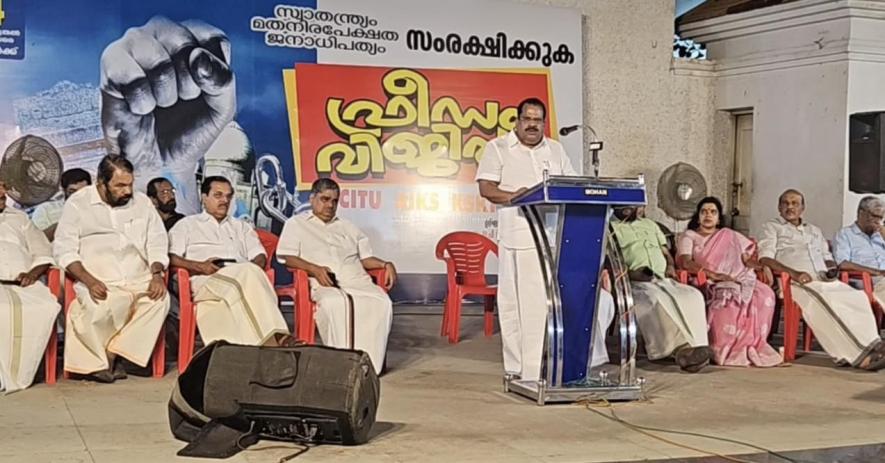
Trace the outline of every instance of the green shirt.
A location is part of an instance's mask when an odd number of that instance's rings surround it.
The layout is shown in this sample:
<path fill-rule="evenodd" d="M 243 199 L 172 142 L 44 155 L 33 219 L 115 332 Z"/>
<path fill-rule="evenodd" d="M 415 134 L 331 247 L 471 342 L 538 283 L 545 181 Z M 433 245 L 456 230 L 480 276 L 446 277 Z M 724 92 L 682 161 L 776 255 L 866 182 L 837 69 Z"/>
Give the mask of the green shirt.
<path fill-rule="evenodd" d="M 662 278 L 666 275 L 667 261 L 664 255 L 667 248 L 667 241 L 656 222 L 647 218 L 643 218 L 631 222 L 613 221 L 612 225 L 622 253 L 629 271 L 633 271 L 646 266 L 653 271 L 655 275 Z"/>

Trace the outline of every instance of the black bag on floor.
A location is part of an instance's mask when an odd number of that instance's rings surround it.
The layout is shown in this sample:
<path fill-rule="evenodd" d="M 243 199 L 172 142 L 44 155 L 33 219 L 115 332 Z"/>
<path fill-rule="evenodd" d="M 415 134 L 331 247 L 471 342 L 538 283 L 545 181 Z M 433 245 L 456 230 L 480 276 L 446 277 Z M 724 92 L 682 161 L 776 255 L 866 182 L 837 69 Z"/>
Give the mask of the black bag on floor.
<path fill-rule="evenodd" d="M 380 384 L 371 361 L 365 352 L 316 346 L 276 347 L 244 346 L 218 342 L 205 347 L 194 356 L 186 371 L 179 376 L 169 403 L 170 428 L 176 438 L 190 443 L 177 455 L 216 458 L 227 458 L 261 439 L 267 439 L 305 443 L 328 443 L 354 445 L 366 443 L 375 418 L 380 392 Z"/>

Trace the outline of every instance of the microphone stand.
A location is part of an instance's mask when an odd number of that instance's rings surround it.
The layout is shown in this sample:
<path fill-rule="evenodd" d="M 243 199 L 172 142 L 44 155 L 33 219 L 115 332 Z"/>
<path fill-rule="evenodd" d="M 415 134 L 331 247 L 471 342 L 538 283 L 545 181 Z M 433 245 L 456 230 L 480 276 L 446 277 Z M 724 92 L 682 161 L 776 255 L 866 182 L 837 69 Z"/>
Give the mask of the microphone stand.
<path fill-rule="evenodd" d="M 564 128 L 560 130 L 560 135 L 565 136 L 580 128 L 586 129 L 589 133 L 584 133 L 591 138 L 587 148 L 591 155 L 591 162 L 593 166 L 594 174 L 594 178 L 599 178 L 599 153 L 603 148 L 603 142 L 599 140 L 593 128 L 588 125 L 584 125 L 576 126 L 578 125 Z"/>

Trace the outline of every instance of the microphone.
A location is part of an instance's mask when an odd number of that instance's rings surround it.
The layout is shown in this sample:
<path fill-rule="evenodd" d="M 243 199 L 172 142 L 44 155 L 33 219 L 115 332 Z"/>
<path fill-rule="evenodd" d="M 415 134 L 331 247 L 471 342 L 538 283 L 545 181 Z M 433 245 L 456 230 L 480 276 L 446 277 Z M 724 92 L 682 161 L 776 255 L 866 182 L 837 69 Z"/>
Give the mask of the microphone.
<path fill-rule="evenodd" d="M 574 125 L 570 126 L 564 127 L 559 130 L 559 135 L 562 136 L 566 136 L 576 131 L 580 128 L 581 128 L 581 125 Z"/>

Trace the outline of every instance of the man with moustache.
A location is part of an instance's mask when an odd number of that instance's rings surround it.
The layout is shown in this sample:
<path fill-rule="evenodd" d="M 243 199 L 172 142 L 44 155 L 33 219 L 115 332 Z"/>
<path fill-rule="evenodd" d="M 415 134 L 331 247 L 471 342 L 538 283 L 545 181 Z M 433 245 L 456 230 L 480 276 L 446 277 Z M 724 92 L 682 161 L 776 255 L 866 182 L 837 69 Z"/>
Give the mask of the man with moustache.
<path fill-rule="evenodd" d="M 674 264 L 665 236 L 656 222 L 644 216 L 644 207 L 627 206 L 615 208 L 612 226 L 626 264 L 633 294 L 635 312 L 638 325 L 644 340 L 648 358 L 652 360 L 664 359 L 672 356 L 679 367 L 685 372 L 696 373 L 709 364 L 713 352 L 709 348 L 705 300 L 702 293 L 694 287 L 677 282 Z"/>
<path fill-rule="evenodd" d="M 234 199 L 234 191 L 229 180 L 220 176 L 206 177 L 200 187 L 204 212 L 181 219 L 169 232 L 171 266 L 186 268 L 191 274 L 190 280 L 196 306 L 197 326 L 204 343 L 222 340 L 237 344 L 260 345 L 279 339 L 275 334 L 288 335 L 289 331 L 278 307 L 278 301 L 275 291 L 264 270 L 268 257 L 253 227 L 243 220 L 231 217 L 229 213 Z"/>
<path fill-rule="evenodd" d="M 169 180 L 163 177 L 157 177 L 148 182 L 146 189 L 146 195 L 150 198 L 161 218 L 164 226 L 167 231 L 171 230 L 176 223 L 186 216 L 176 211 L 177 204 L 175 194 L 175 189 Z"/>
<path fill-rule="evenodd" d="M 392 319 L 392 302 L 387 293 L 374 283 L 366 270 L 385 268 L 387 277 L 384 285 L 388 290 L 396 283 L 397 273 L 394 265 L 375 256 L 367 236 L 352 223 L 336 215 L 340 193 L 340 186 L 332 179 L 319 179 L 312 184 L 310 198 L 311 210 L 294 216 L 286 221 L 281 234 L 277 251 L 278 260 L 290 268 L 305 270 L 310 276 L 311 299 L 316 302 L 316 324 L 324 344 L 332 347 L 353 348 L 367 352 L 377 373 L 382 371 Z"/>
<path fill-rule="evenodd" d="M 576 175 L 561 143 L 544 136 L 547 112 L 544 102 L 536 98 L 528 98 L 518 105 L 517 122 L 513 131 L 487 143 L 476 174 L 480 195 L 498 207 L 499 272 L 497 301 L 501 331 L 505 374 L 527 380 L 536 380 L 540 378 L 542 356 L 547 314 L 547 303 L 540 263 L 528 222 L 519 207 L 511 207 L 511 200 L 528 188 L 542 181 L 544 169 L 551 175 Z M 614 304 L 609 292 L 602 290 L 597 308 L 597 321 L 593 337 L 593 356 L 590 367 L 606 363 L 608 359 L 604 341 L 604 332 L 614 315 Z"/>
<path fill-rule="evenodd" d="M 823 234 L 819 228 L 803 220 L 802 216 L 805 210 L 805 198 L 798 190 L 788 189 L 780 195 L 778 203 L 779 217 L 763 224 L 758 246 L 760 263 L 769 267 L 772 271 L 789 273 L 791 280 L 793 298 L 801 309 L 803 318 L 813 331 L 818 342 L 836 363 L 873 371 L 885 368 L 885 344 L 880 337 L 868 299 L 864 293 L 835 279 L 836 264 Z"/>
<path fill-rule="evenodd" d="M 51 246 L 44 234 L 30 221 L 25 213 L 6 206 L 6 183 L 0 179 L 0 341 L 0 390 L 9 393 L 28 387 L 32 382 L 53 329 L 60 307 L 55 297 L 39 279 L 48 269 L 52 263 Z"/>
<path fill-rule="evenodd" d="M 96 184 L 78 191 L 66 202 L 56 233 L 53 251 L 56 260 L 77 282 L 74 287 L 77 297 L 72 303 L 66 322 L 65 370 L 101 382 L 111 382 L 127 377 L 119 356 L 143 367 L 147 364 L 169 308 L 169 300 L 164 281 L 165 269 L 168 264 L 168 240 L 159 216 L 147 196 L 139 192 L 133 192 L 134 174 L 132 165 L 125 156 L 112 154 L 104 157 L 99 164 Z"/>

